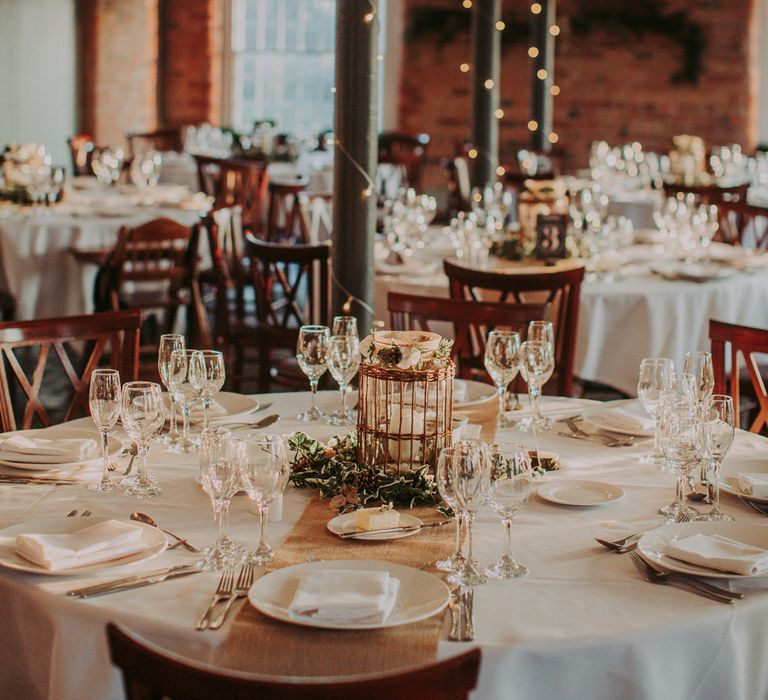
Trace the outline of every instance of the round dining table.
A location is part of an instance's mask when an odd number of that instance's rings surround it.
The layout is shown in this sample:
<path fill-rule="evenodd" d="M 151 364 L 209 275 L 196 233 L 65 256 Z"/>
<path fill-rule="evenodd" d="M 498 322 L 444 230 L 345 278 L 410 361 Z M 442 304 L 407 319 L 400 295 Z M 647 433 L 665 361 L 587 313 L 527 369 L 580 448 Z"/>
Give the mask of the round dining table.
<path fill-rule="evenodd" d="M 447 618 L 437 653 L 444 658 L 478 645 L 483 654 L 479 682 L 472 700 L 664 698 L 686 700 L 754 700 L 768 697 L 768 593 L 768 579 L 741 581 L 744 599 L 725 605 L 670 586 L 648 584 L 626 556 L 605 550 L 594 537 L 613 538 L 662 525 L 657 509 L 673 499 L 674 477 L 639 460 L 652 446 L 646 439 L 626 447 L 612 447 L 560 435 L 563 423 L 555 423 L 555 429 L 530 436 L 510 427 L 499 431 L 495 439 L 558 452 L 562 469 L 547 474 L 542 485 L 575 478 L 599 481 L 622 489 L 624 496 L 593 507 L 558 505 L 533 494 L 512 525 L 512 553 L 530 570 L 525 578 L 491 581 L 475 588 L 475 641 L 447 641 Z M 216 588 L 219 574 L 204 572 L 137 589 L 83 600 L 66 596 L 69 589 L 175 564 L 194 562 L 199 556 L 176 547 L 151 560 L 86 575 L 48 576 L 0 568 L 0 596 L 4 602 L 0 630 L 6 652 L 0 671 L 0 698 L 108 699 L 124 697 L 119 673 L 109 662 L 105 624 L 116 621 L 172 652 L 222 668 L 248 670 L 249 658 L 226 645 L 234 616 L 218 631 L 195 631 L 195 624 Z M 215 539 L 209 499 L 196 481 L 197 455 L 172 455 L 159 444 L 152 446 L 149 471 L 158 478 L 163 494 L 144 501 L 118 493 L 97 494 L 80 485 L 0 484 L 0 526 L 5 527 L 44 518 L 62 519 L 73 510 L 125 521 L 134 510 L 150 514 L 159 524 L 204 547 Z M 344 431 L 321 422 L 301 423 L 294 416 L 309 404 L 308 392 L 257 396 L 267 406 L 254 416 L 280 415 L 268 432 L 287 434 L 300 429 L 323 441 Z M 484 565 L 496 561 L 503 547 L 502 524 L 489 506 L 479 511 L 475 531 L 475 554 Z M 290 486 L 285 493 L 282 520 L 270 523 L 270 539 L 278 550 L 310 499 L 310 493 Z M 243 494 L 232 501 L 229 527 L 233 539 L 252 549 L 258 541 L 257 519 Z M 725 462 L 766 457 L 767 440 L 740 430 Z M 542 410 L 555 419 L 593 410 L 596 404 L 576 399 L 546 398 Z M 736 498 L 724 493 L 721 507 L 741 522 L 766 527 L 767 521 Z M 306 639 L 307 654 L 322 654 L 322 637 L 315 631 Z M 321 392 L 318 403 L 325 412 L 337 407 L 338 393 Z M 74 430 L 91 424 L 85 418 L 57 429 Z M 346 541 L 338 539 L 341 554 Z"/>

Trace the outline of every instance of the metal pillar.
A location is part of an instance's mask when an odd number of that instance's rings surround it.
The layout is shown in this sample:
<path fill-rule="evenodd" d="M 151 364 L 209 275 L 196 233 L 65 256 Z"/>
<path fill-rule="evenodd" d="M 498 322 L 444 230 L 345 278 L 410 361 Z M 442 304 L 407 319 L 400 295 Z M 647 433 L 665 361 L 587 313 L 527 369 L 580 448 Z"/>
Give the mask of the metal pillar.
<path fill-rule="evenodd" d="M 537 128 L 532 131 L 532 147 L 537 150 L 550 151 L 552 146 L 549 140 L 553 127 L 553 100 L 551 89 L 554 82 L 554 56 L 555 38 L 549 30 L 556 22 L 556 0 L 538 0 L 537 4 L 542 8 L 539 13 L 531 12 L 530 29 L 531 41 L 530 46 L 538 48 L 538 54 L 533 60 L 531 66 L 532 103 L 532 114 L 531 119 L 537 123 Z M 545 71 L 545 78 L 540 77 L 540 71 Z"/>

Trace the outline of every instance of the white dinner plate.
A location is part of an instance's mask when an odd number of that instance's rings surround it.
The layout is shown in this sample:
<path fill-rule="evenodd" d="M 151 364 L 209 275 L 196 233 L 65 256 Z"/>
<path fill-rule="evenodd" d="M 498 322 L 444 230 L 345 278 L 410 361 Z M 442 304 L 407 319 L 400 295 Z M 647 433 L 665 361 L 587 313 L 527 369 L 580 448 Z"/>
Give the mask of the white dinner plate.
<path fill-rule="evenodd" d="M 221 421 L 224 422 L 232 418 L 239 417 L 254 412 L 259 408 L 259 404 L 258 400 L 250 396 L 233 392 L 222 391 L 215 395 L 213 400 L 221 406 L 226 412 L 225 414 L 211 415 L 210 422 L 214 425 Z M 202 423 L 202 407 L 196 406 L 192 411 L 192 422 L 198 421 Z M 170 406 L 170 399 L 168 393 L 163 393 L 166 409 L 169 410 Z"/>
<path fill-rule="evenodd" d="M 454 379 L 454 385 L 461 383 L 466 384 L 466 396 L 464 401 L 454 401 L 454 407 L 458 409 L 479 404 L 496 399 L 497 395 L 495 387 L 489 384 L 472 380 Z"/>
<path fill-rule="evenodd" d="M 730 277 L 739 273 L 734 267 L 726 267 L 716 264 L 690 263 L 674 261 L 659 261 L 650 266 L 651 271 L 665 279 L 698 282 L 706 282 Z"/>
<path fill-rule="evenodd" d="M 91 430 L 68 428 L 63 424 L 46 428 L 19 431 L 13 434 L 19 434 L 29 437 L 49 439 L 91 439 L 95 441 L 97 448 L 96 457 L 88 460 L 63 463 L 35 463 L 4 460 L 0 459 L 0 466 L 7 467 L 22 471 L 43 471 L 52 473 L 61 471 L 78 469 L 88 465 L 94 465 L 100 463 L 102 459 L 100 444 L 100 436 L 95 427 Z M 109 457 L 114 458 L 123 448 L 123 442 L 110 434 L 109 441 Z M 0 439 L 7 437 L 13 433 L 4 433 Z"/>
<path fill-rule="evenodd" d="M 617 425 L 611 419 L 611 415 L 605 412 L 612 408 L 617 408 L 632 402 L 637 402 L 637 399 L 624 399 L 620 400 L 605 402 L 585 409 L 582 415 L 584 421 L 591 424 L 599 429 L 605 430 L 615 433 L 638 437 L 653 437 L 654 433 L 653 428 L 646 430 L 638 430 L 632 431 Z"/>
<path fill-rule="evenodd" d="M 742 543 L 768 550 L 768 525 L 737 522 L 711 522 L 701 521 L 666 525 L 646 533 L 639 539 L 637 548 L 642 557 L 652 564 L 674 572 L 704 577 L 725 579 L 736 578 L 760 578 L 768 576 L 768 572 L 755 576 L 747 576 L 715 570 L 678 560 L 663 554 L 663 549 L 670 541 L 700 533 L 709 534 L 717 534 Z"/>
<path fill-rule="evenodd" d="M 384 561 L 344 560 L 332 560 L 300 564 L 276 570 L 260 578 L 250 589 L 248 599 L 255 608 L 267 616 L 289 623 L 318 628 L 355 630 L 392 627 L 416 622 L 430 617 L 445 609 L 450 597 L 450 591 L 442 581 L 433 575 L 417 569 Z M 332 623 L 310 619 L 295 619 L 289 615 L 289 608 L 300 580 L 308 571 L 329 569 L 375 571 L 386 571 L 401 581 L 395 609 L 383 623 Z M 339 583 L 343 586 L 343 578 L 340 574 Z"/>
<path fill-rule="evenodd" d="M 16 554 L 15 549 L 15 540 L 18 535 L 29 533 L 52 534 L 52 533 L 65 534 L 103 522 L 108 518 L 56 517 L 25 522 L 0 530 L 0 566 L 25 572 L 55 576 L 72 575 L 97 571 L 108 568 L 117 567 L 151 559 L 163 552 L 168 544 L 165 534 L 158 528 L 132 520 L 129 524 L 141 527 L 143 531 L 141 541 L 148 547 L 144 551 L 111 560 L 63 570 L 48 570 Z"/>
<path fill-rule="evenodd" d="M 355 516 L 354 511 L 336 516 L 327 523 L 328 530 L 337 535 L 340 535 L 356 531 L 355 522 Z M 413 535 L 420 531 L 415 529 L 410 531 L 373 534 L 367 534 L 363 532 L 347 539 L 364 540 L 384 540 L 397 539 Z M 421 526 L 423 523 L 420 519 L 412 515 L 405 513 L 400 513 L 400 519 L 397 527 L 412 527 Z"/>
<path fill-rule="evenodd" d="M 557 504 L 582 507 L 595 506 L 620 500 L 626 493 L 618 486 L 602 482 L 583 480 L 557 480 L 550 481 L 540 486 L 537 491 L 538 495 L 546 500 Z"/>
<path fill-rule="evenodd" d="M 753 458 L 727 458 L 721 467 L 720 472 L 720 486 L 722 490 L 739 497 L 761 503 L 768 503 L 768 498 L 764 497 L 748 495 L 741 490 L 738 481 L 738 475 L 741 473 L 757 473 L 768 474 L 768 459 L 755 457 Z"/>

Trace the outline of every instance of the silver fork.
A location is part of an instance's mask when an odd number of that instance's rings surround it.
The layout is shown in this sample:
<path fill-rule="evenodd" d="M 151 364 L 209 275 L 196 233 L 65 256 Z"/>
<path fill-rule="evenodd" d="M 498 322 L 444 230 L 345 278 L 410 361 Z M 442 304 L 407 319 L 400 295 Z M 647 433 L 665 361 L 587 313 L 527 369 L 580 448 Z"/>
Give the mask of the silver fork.
<path fill-rule="evenodd" d="M 461 592 L 461 597 L 463 612 L 463 632 L 461 636 L 461 641 L 474 641 L 474 617 L 473 606 L 474 588 L 464 588 Z"/>
<path fill-rule="evenodd" d="M 448 606 L 450 614 L 450 629 L 448 637 L 449 641 L 461 641 L 462 605 L 461 596 L 459 587 L 451 589 L 451 596 L 449 600 Z"/>
<path fill-rule="evenodd" d="M 242 598 L 246 596 L 253 582 L 255 565 L 253 564 L 247 564 L 240 568 L 240 571 L 234 592 L 230 595 L 224 608 L 217 618 L 207 626 L 209 629 L 216 630 L 220 628 L 224 622 L 232 606 L 237 599 Z"/>
<path fill-rule="evenodd" d="M 234 583 L 234 570 L 225 570 L 221 577 L 217 588 L 207 608 L 195 627 L 196 630 L 203 630 L 207 628 L 209 623 L 210 617 L 218 603 L 228 598 L 232 595 Z"/>
<path fill-rule="evenodd" d="M 594 538 L 598 543 L 609 549 L 622 553 L 630 550 L 628 549 L 636 546 L 637 542 L 648 530 L 630 534 L 625 537 L 614 541 L 610 541 L 598 538 Z M 691 516 L 685 513 L 676 517 L 675 523 L 685 523 L 691 521 Z"/>
<path fill-rule="evenodd" d="M 84 510 L 80 515 L 80 517 L 88 517 L 93 513 L 89 510 Z"/>
<path fill-rule="evenodd" d="M 74 509 L 70 511 L 65 517 L 69 518 L 72 517 L 76 517 L 79 511 L 76 509 Z"/>
<path fill-rule="evenodd" d="M 569 418 L 564 421 L 574 435 L 586 440 L 591 440 L 599 442 L 608 447 L 612 447 L 629 446 L 633 444 L 633 439 L 629 438 L 621 439 L 612 438 L 598 433 L 589 433 L 585 431 L 578 426 L 576 418 Z"/>

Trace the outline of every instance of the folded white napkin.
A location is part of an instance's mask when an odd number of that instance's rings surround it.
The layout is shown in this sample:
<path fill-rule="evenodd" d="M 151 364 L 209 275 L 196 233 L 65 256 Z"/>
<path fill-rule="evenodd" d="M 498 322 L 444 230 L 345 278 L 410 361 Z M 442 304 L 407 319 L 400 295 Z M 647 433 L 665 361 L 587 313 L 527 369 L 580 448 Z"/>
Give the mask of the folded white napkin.
<path fill-rule="evenodd" d="M 96 441 L 92 439 L 64 439 L 54 440 L 29 437 L 17 434 L 5 439 L 0 446 L 0 460 L 11 462 L 41 464 L 61 464 L 86 461 L 98 457 L 98 447 Z"/>
<path fill-rule="evenodd" d="M 738 483 L 739 487 L 744 494 L 761 498 L 768 498 L 768 474 L 762 473 L 743 473 L 738 475 Z"/>
<path fill-rule="evenodd" d="M 147 545 L 141 541 L 144 529 L 140 526 L 113 520 L 108 520 L 70 533 L 58 534 L 23 534 L 16 537 L 16 550 L 19 555 L 49 570 L 62 570 L 115 559 L 147 550 Z"/>
<path fill-rule="evenodd" d="M 308 619 L 331 623 L 382 624 L 394 609 L 399 589 L 399 579 L 389 576 L 388 572 L 366 571 L 335 569 L 328 569 L 309 572 L 301 579 L 289 608 L 289 615 L 295 619 Z"/>
<path fill-rule="evenodd" d="M 742 543 L 719 535 L 708 535 L 701 532 L 688 537 L 671 541 L 663 549 L 664 554 L 679 560 L 699 566 L 720 571 L 738 574 L 744 576 L 754 576 L 768 572 L 768 550 L 763 549 Z"/>
<path fill-rule="evenodd" d="M 209 420 L 215 420 L 229 416 L 227 410 L 219 403 L 214 400 L 211 403 L 209 409 Z M 190 421 L 193 423 L 203 423 L 204 419 L 204 413 L 201 403 L 194 408 L 190 410 Z"/>
<path fill-rule="evenodd" d="M 601 422 L 607 427 L 613 427 L 621 430 L 639 434 L 652 432 L 654 428 L 654 419 L 649 415 L 638 401 L 633 401 L 622 405 L 608 408 L 600 413 Z"/>

